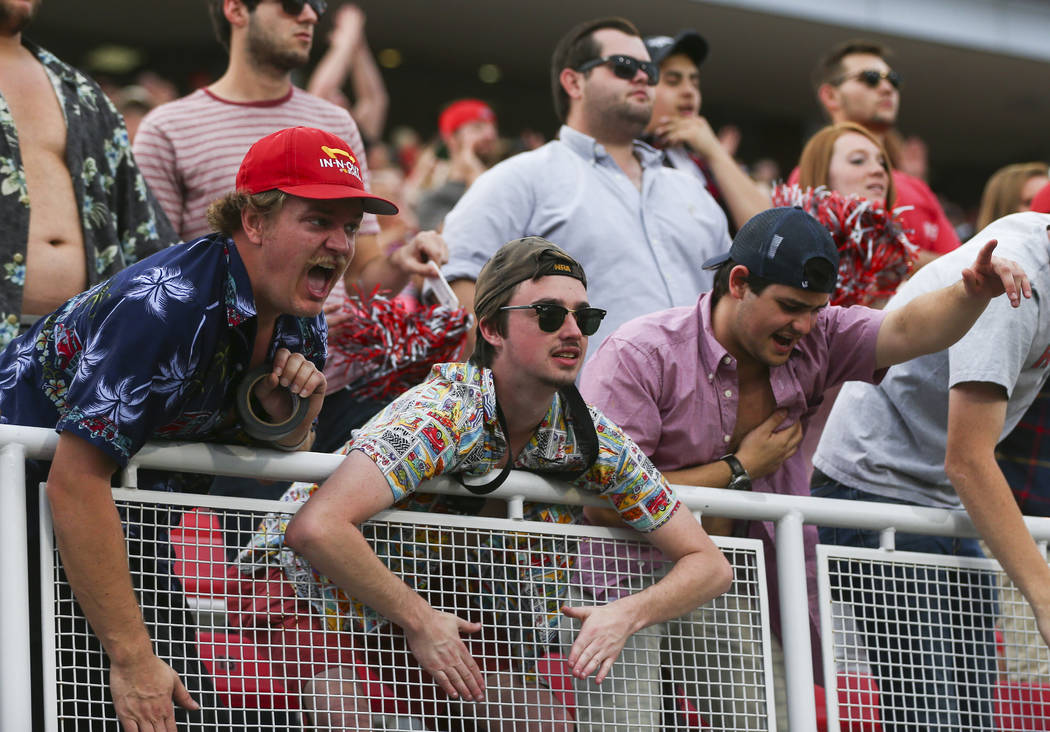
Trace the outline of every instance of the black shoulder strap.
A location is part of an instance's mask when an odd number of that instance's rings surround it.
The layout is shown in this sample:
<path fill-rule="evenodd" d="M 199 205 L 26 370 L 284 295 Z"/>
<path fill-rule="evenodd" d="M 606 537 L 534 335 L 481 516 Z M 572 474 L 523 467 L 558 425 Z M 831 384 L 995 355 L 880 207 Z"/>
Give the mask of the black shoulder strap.
<path fill-rule="evenodd" d="M 582 469 L 566 471 L 531 471 L 556 480 L 569 481 L 576 479 L 588 471 L 597 460 L 598 452 L 597 433 L 588 408 L 576 386 L 572 384 L 559 392 L 567 404 L 574 431 L 585 459 L 585 464 Z M 486 495 L 494 491 L 504 483 L 512 469 L 513 457 L 508 455 L 506 462 L 498 475 L 486 484 L 472 485 L 465 482 L 460 474 L 455 474 L 456 479 L 468 490 L 475 495 Z M 496 404 L 498 423 L 505 437 L 509 442 L 509 432 L 503 412 L 497 400 Z"/>

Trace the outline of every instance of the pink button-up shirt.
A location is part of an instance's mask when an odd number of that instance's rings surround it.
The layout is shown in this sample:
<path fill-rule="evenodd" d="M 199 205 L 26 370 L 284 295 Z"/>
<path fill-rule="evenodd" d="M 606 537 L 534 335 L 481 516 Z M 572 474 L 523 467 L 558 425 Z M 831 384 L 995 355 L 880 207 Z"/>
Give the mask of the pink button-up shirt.
<path fill-rule="evenodd" d="M 580 388 L 585 400 L 597 406 L 626 432 L 663 472 L 714 462 L 728 453 L 738 411 L 737 362 L 714 337 L 710 293 L 703 293 L 695 306 L 668 309 L 631 320 L 606 339 L 583 369 Z M 770 369 L 769 379 L 777 407 L 788 410 L 783 428 L 801 421 L 804 433 L 826 391 L 848 380 L 879 381 L 884 371 L 875 371 L 876 340 L 885 312 L 856 306 L 847 308 L 829 307 L 821 310 L 811 332 L 799 341 L 787 362 Z M 753 480 L 753 491 L 809 496 L 807 459 L 799 450 L 770 475 Z M 619 596 L 614 567 L 581 567 L 583 581 L 601 595 Z M 767 560 L 772 560 L 774 524 L 754 522 L 750 534 L 765 541 Z M 807 551 L 807 573 L 810 577 L 811 608 L 815 608 L 815 567 L 811 551 Z M 807 550 L 816 544 L 816 527 L 806 526 Z"/>

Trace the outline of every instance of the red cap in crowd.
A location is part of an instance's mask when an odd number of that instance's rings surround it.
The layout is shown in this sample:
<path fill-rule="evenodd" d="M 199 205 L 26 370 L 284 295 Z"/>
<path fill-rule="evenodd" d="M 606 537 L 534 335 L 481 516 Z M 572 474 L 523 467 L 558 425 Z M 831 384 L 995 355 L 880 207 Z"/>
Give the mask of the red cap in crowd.
<path fill-rule="evenodd" d="M 493 110 L 485 103 L 476 99 L 462 99 L 454 102 L 444 109 L 439 117 L 438 125 L 441 136 L 446 139 L 462 126 L 472 122 L 479 121 L 492 122 L 495 126 L 496 120 Z"/>
<path fill-rule="evenodd" d="M 298 197 L 310 199 L 339 199 L 352 198 L 361 200 L 365 213 L 392 215 L 399 213 L 396 204 L 365 191 L 359 162 L 350 147 L 337 136 L 323 130 L 302 126 L 280 130 L 262 138 L 252 145 L 242 161 L 236 179 L 236 190 L 251 194 L 277 189 Z"/>
<path fill-rule="evenodd" d="M 1031 210 L 1041 213 L 1050 213 L 1050 182 L 1038 191 L 1031 201 Z"/>

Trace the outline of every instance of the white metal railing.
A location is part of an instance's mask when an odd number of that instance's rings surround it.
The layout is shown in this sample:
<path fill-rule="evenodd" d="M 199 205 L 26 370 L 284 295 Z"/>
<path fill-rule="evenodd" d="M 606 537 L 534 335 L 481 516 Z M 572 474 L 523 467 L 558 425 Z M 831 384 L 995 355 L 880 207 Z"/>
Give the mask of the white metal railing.
<path fill-rule="evenodd" d="M 964 512 L 877 503 L 844 502 L 840 500 L 728 491 L 719 489 L 678 486 L 682 501 L 696 514 L 707 513 L 741 519 L 773 521 L 777 529 L 776 561 L 781 590 L 780 607 L 783 633 L 789 722 L 794 731 L 815 730 L 816 709 L 814 700 L 803 543 L 804 524 L 871 529 L 883 532 L 883 551 L 892 551 L 894 531 L 946 536 L 973 537 L 978 534 Z M 51 430 L 0 425 L 0 514 L 8 518 L 8 531 L 0 532 L 0 550 L 6 561 L 0 562 L 0 629 L 0 730 L 29 730 L 32 711 L 28 707 L 29 634 L 10 630 L 28 627 L 25 535 L 15 517 L 25 513 L 23 460 L 51 458 L 58 438 Z M 137 467 L 224 475 L 263 476 L 271 480 L 323 480 L 341 462 L 341 456 L 309 453 L 287 454 L 236 447 L 199 444 L 150 444 L 137 455 L 125 473 L 123 485 L 134 486 Z M 564 486 L 557 486 L 533 474 L 515 473 L 492 497 L 507 501 L 509 518 L 521 518 L 522 501 L 603 506 L 602 498 Z M 1026 518 L 1026 525 L 1039 542 L 1050 540 L 1050 519 Z M 446 478 L 427 483 L 427 492 L 467 495 L 459 484 Z M 198 505 L 208 505 L 219 499 L 195 496 Z M 829 679 L 829 704 L 835 693 Z"/>

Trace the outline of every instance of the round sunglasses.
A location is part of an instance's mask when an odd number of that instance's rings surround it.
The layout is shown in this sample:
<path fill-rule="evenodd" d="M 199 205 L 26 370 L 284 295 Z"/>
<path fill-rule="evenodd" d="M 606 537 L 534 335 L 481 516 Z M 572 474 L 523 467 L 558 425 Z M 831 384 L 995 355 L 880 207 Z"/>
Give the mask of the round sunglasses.
<path fill-rule="evenodd" d="M 832 84 L 836 86 L 850 79 L 856 79 L 868 86 L 875 89 L 883 79 L 887 80 L 896 89 L 900 88 L 901 80 L 900 75 L 894 71 L 881 71 L 870 69 L 848 74 L 840 78 Z"/>
<path fill-rule="evenodd" d="M 606 314 L 606 310 L 590 307 L 572 310 L 560 305 L 549 303 L 536 303 L 531 305 L 508 306 L 501 307 L 500 311 L 515 310 L 533 310 L 537 313 L 539 326 L 542 331 L 550 333 L 558 331 L 562 326 L 568 313 L 572 313 L 582 334 L 586 336 L 594 335 Z"/>
<path fill-rule="evenodd" d="M 621 79 L 632 80 L 640 69 L 647 75 L 647 85 L 654 86 L 659 82 L 659 66 L 651 61 L 642 61 L 631 56 L 618 54 L 586 61 L 574 69 L 579 72 L 585 72 L 598 66 L 609 64 L 614 75 Z"/>

